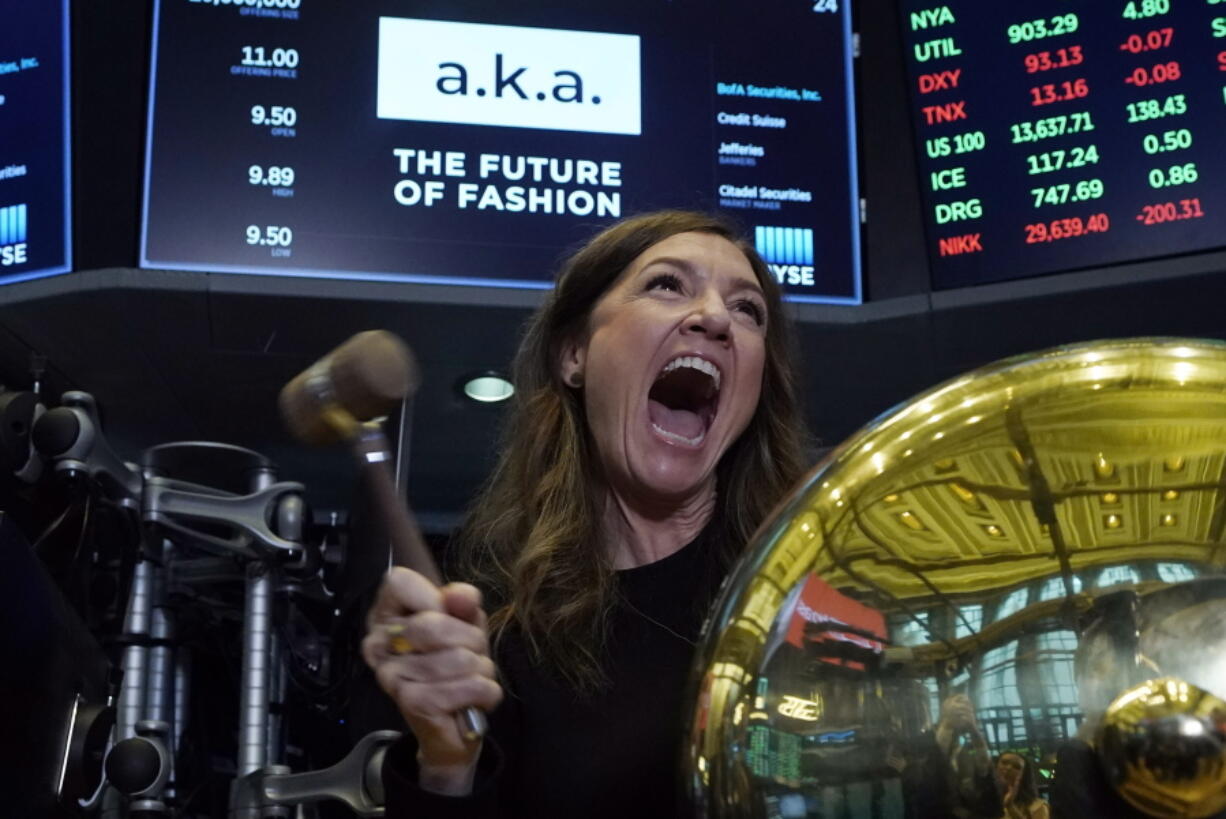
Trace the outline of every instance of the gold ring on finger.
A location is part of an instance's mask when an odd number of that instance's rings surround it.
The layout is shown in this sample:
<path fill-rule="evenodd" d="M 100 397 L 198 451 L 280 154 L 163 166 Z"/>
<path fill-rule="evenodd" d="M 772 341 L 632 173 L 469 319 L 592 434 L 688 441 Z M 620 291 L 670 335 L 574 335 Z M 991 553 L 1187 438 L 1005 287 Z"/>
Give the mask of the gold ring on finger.
<path fill-rule="evenodd" d="M 391 654 L 396 655 L 404 655 L 412 652 L 413 648 L 412 644 L 404 634 L 405 628 L 404 624 L 395 624 L 387 627 L 388 641 L 388 649 Z"/>

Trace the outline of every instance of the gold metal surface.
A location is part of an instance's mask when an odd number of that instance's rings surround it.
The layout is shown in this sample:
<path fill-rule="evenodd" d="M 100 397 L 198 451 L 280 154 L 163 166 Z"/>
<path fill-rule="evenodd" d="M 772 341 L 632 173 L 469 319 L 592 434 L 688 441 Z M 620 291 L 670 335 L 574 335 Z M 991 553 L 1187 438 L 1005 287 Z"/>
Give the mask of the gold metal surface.
<path fill-rule="evenodd" d="M 1226 701 L 1177 678 L 1149 680 L 1123 693 L 1107 710 L 1098 743 L 1105 765 L 1121 795 L 1136 808 L 1154 817 L 1211 817 L 1226 809 L 1226 747 L 1220 739 L 1226 728 Z"/>
<path fill-rule="evenodd" d="M 1098 763 L 1084 783 L 1060 778 L 1056 754 L 1095 748 L 1108 706 L 1124 691 L 1148 679 L 1170 676 L 1220 697 L 1226 694 L 1226 345 L 1209 341 L 1137 338 L 1060 348 L 1004 361 L 942 384 L 874 421 L 820 463 L 754 539 L 712 616 L 695 671 L 696 704 L 687 752 L 689 789 L 700 814 L 718 816 L 900 817 L 946 787 L 918 775 L 921 768 L 1015 749 L 1039 767 L 1042 794 L 1058 800 L 1073 786 L 1087 793 L 1102 779 L 1105 800 L 1118 799 L 1108 764 Z M 822 703 L 817 720 L 797 720 L 778 710 L 787 697 Z M 973 701 L 973 717 L 942 711 L 955 693 Z M 1196 781 L 1221 789 L 1226 777 L 1220 767 Z M 1207 817 L 1190 809 L 1153 816 Z"/>

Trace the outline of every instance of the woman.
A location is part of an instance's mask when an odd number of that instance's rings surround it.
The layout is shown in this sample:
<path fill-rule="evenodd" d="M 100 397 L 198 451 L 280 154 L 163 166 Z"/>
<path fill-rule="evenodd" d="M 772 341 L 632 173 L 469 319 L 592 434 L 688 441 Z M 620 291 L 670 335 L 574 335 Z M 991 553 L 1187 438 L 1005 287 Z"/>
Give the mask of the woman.
<path fill-rule="evenodd" d="M 963 693 L 953 693 L 942 702 L 938 721 L 932 732 L 921 735 L 908 752 L 895 752 L 886 762 L 900 772 L 904 794 L 904 815 L 909 818 L 998 819 L 1003 809 L 998 779 L 970 697 Z"/>
<path fill-rule="evenodd" d="M 779 288 L 758 255 L 723 222 L 703 214 L 669 211 L 629 219 L 600 233 L 565 265 L 553 292 L 529 325 L 515 362 L 516 397 L 497 466 L 474 506 L 458 543 L 458 575 L 481 587 L 454 583 L 437 590 L 407 569 L 390 572 L 373 607 L 363 653 L 385 691 L 395 700 L 413 735 L 389 752 L 384 769 L 389 816 L 676 816 L 677 763 L 686 708 L 683 693 L 701 623 L 724 574 L 768 511 L 800 474 L 802 443 Z M 467 744 L 458 734 L 453 714 L 469 704 L 492 712 L 487 741 Z M 388 649 L 390 632 L 410 643 L 413 652 L 397 656 Z"/>
<path fill-rule="evenodd" d="M 1037 782 L 1032 763 L 1025 757 L 1018 753 L 1006 752 L 997 757 L 996 772 L 1003 793 L 1004 819 L 1050 819 L 1049 804 L 1038 796 Z"/>

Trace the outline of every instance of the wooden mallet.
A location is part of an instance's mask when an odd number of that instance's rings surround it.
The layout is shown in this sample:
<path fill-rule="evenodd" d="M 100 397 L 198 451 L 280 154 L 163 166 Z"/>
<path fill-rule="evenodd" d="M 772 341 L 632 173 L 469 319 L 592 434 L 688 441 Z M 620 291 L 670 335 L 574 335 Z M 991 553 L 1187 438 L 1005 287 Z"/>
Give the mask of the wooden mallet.
<path fill-rule="evenodd" d="M 407 346 L 391 332 L 376 330 L 357 333 L 286 384 L 279 396 L 280 411 L 289 431 L 302 441 L 316 446 L 345 441 L 352 448 L 373 495 L 374 507 L 384 524 L 390 540 L 393 564 L 414 570 L 438 586 L 444 581 L 405 502 L 398 496 L 390 470 L 391 450 L 379 424 L 366 422 L 386 415 L 415 391 L 419 382 L 417 366 Z M 482 710 L 469 706 L 456 714 L 460 734 L 469 741 L 483 737 L 488 725 Z M 398 638 L 406 652 L 410 648 L 403 637 L 393 634 L 390 642 L 394 650 Z"/>

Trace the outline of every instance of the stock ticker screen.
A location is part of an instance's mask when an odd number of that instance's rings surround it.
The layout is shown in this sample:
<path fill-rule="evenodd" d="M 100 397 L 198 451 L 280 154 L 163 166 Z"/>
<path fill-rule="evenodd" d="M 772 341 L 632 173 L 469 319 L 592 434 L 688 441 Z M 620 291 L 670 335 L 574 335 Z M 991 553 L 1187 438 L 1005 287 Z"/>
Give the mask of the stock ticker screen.
<path fill-rule="evenodd" d="M 1021 4 L 959 0 L 942 4 L 902 0 L 901 10 L 933 283 L 936 290 L 1185 253 L 1226 245 L 1226 153 L 1219 137 L 1226 129 L 1226 0 L 1038 0 Z"/>
<path fill-rule="evenodd" d="M 399 0 L 339 3 L 322 0 L 156 0 L 141 263 L 150 268 L 546 288 L 563 252 L 605 224 L 641 212 L 670 206 L 723 210 L 745 226 L 791 299 L 855 304 L 861 300 L 859 230 L 849 3 L 836 0 L 700 0 L 501 4 L 445 4 Z"/>
<path fill-rule="evenodd" d="M 68 0 L 48 0 L 36 3 L 0 0 L 0 285 L 69 271 L 71 266 Z"/>

